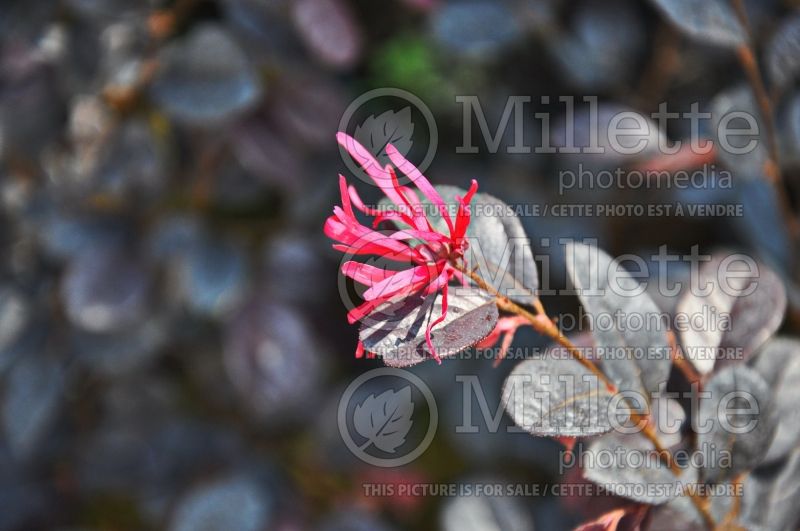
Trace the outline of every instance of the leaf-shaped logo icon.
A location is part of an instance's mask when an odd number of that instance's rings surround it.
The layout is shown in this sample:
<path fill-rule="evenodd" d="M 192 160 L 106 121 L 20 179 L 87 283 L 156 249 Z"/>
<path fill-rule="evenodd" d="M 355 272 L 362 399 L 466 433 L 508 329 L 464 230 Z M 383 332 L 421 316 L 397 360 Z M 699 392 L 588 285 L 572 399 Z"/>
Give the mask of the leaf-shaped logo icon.
<path fill-rule="evenodd" d="M 411 148 L 414 125 L 411 118 L 411 107 L 408 106 L 397 112 L 389 110 L 377 116 L 371 115 L 360 125 L 356 127 L 354 134 L 355 139 L 370 151 L 382 165 L 386 165 L 389 161 L 385 151 L 387 145 L 392 144 L 402 155 L 407 155 Z"/>
<path fill-rule="evenodd" d="M 360 404 L 356 406 L 353 419 L 355 428 L 359 435 L 367 439 L 361 446 L 362 451 L 372 445 L 387 453 L 395 453 L 396 449 L 404 443 L 412 425 L 413 402 L 410 385 L 396 391 L 390 389 L 377 396 L 373 394 L 368 397 Z"/>

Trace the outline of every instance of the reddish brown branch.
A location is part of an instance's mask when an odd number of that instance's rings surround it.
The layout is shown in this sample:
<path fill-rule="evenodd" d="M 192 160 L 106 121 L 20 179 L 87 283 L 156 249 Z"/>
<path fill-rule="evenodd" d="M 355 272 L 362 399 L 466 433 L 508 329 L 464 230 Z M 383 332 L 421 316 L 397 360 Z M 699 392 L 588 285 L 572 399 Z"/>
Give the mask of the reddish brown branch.
<path fill-rule="evenodd" d="M 745 6 L 742 0 L 731 0 L 732 5 L 741 24 L 747 34 L 747 42 L 737 47 L 736 51 L 738 59 L 747 77 L 760 112 L 766 131 L 768 157 L 763 169 L 764 173 L 774 187 L 783 219 L 790 233 L 795 241 L 800 235 L 800 225 L 795 217 L 783 183 L 779 161 L 779 150 L 774 115 L 773 104 L 762 77 L 753 43 L 753 39 Z"/>

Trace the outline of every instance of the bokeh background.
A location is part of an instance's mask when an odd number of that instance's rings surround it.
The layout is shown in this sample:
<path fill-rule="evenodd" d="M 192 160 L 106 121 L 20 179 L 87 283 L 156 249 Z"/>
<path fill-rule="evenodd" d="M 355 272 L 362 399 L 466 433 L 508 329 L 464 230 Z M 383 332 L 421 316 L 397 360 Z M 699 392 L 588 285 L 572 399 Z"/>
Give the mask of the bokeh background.
<path fill-rule="evenodd" d="M 749 251 L 783 275 L 791 298 L 787 332 L 797 324 L 794 251 L 760 152 L 749 157 L 664 160 L 649 149 L 639 156 L 507 154 L 513 127 L 502 138 L 499 153 L 457 154 L 465 128 L 456 95 L 477 95 L 493 130 L 512 94 L 532 97 L 531 112 L 552 112 L 553 139 L 564 133 L 558 96 L 598 96 L 602 118 L 622 109 L 655 112 L 662 101 L 673 111 L 743 109 L 758 113 L 735 50 L 716 33 L 717 19 L 699 19 L 694 36 L 681 31 L 655 4 L 630 0 L 595 1 L 549 0 L 213 0 L 4 0 L 0 6 L 0 199 L 2 203 L 0 305 L 0 530 L 201 530 L 565 529 L 584 518 L 582 501 L 569 498 L 366 498 L 362 482 L 512 481 L 542 484 L 557 481 L 558 443 L 517 434 L 455 434 L 464 408 L 454 374 L 479 374 L 493 411 L 512 360 L 494 370 L 486 359 L 421 365 L 413 370 L 433 388 L 440 410 L 440 428 L 431 448 L 412 465 L 389 471 L 369 467 L 351 456 L 339 437 L 335 411 L 344 386 L 380 361 L 353 359 L 358 330 L 347 325 L 336 282 L 339 260 L 320 230 L 337 197 L 337 173 L 347 172 L 333 138 L 345 107 L 359 95 L 377 87 L 397 87 L 412 92 L 432 110 L 440 133 L 437 154 L 426 174 L 435 183 L 465 185 L 475 177 L 483 190 L 514 204 L 617 203 L 735 204 L 745 208 L 741 217 L 526 217 L 523 222 L 539 253 L 550 255 L 553 286 L 563 285 L 563 248 L 542 246 L 540 238 L 595 238 L 609 253 L 651 253 L 664 243 L 673 252 L 724 247 Z M 798 199 L 800 23 L 793 1 L 745 1 L 755 52 L 777 110 L 783 192 L 793 207 Z M 558 171 L 588 168 L 701 168 L 732 171 L 734 186 L 718 187 L 714 176 L 692 189 L 574 189 L 559 195 Z M 575 299 L 549 297 L 544 302 L 555 313 L 577 309 Z M 689 122 L 678 121 L 666 131 L 671 140 L 689 137 Z M 586 138 L 589 117 L 583 108 L 576 110 L 577 138 Z M 528 116 L 525 142 L 533 146 L 542 133 Z M 535 335 L 519 333 L 519 344 L 544 345 Z M 378 194 L 359 183 L 364 197 L 376 200 Z M 713 139 L 713 128 L 705 123 L 700 134 Z"/>

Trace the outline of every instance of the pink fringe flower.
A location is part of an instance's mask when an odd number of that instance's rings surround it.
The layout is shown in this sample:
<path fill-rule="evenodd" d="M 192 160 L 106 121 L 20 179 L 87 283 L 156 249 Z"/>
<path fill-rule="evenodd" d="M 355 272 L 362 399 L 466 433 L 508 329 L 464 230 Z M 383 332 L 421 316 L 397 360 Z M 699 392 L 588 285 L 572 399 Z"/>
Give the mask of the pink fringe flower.
<path fill-rule="evenodd" d="M 466 279 L 452 264 L 462 258 L 468 245 L 465 235 L 470 221 L 469 204 L 478 187 L 474 179 L 463 198 L 456 198 L 458 202 L 455 220 L 451 218 L 444 200 L 422 173 L 390 144 L 386 148 L 386 153 L 395 168 L 405 174 L 421 193 L 439 212 L 446 225 L 447 233 L 437 231 L 426 215 L 424 206 L 414 189 L 399 184 L 394 168 L 390 165 L 382 167 L 369 151 L 350 136 L 340 132 L 336 139 L 360 165 L 396 208 L 389 210 L 367 208 L 352 186 L 348 186 L 343 175 L 338 175 L 342 205 L 334 207 L 333 215 L 325 221 L 324 233 L 337 242 L 332 248 L 355 255 L 377 255 L 389 260 L 411 264 L 408 269 L 392 270 L 382 269 L 368 264 L 350 261 L 343 264 L 342 273 L 368 288 L 363 294 L 364 302 L 347 313 L 350 324 L 363 320 L 384 302 L 393 301 L 419 293 L 429 296 L 442 292 L 442 313 L 426 327 L 425 336 L 428 350 L 437 362 L 442 362 L 432 346 L 431 335 L 432 329 L 446 318 L 448 303 L 448 286 L 453 276 L 466 285 Z M 409 227 L 382 233 L 374 229 L 384 221 L 399 222 Z M 371 227 L 363 225 L 355 215 L 354 209 L 374 218 Z M 360 341 L 356 351 L 356 357 L 364 356 L 364 348 Z"/>

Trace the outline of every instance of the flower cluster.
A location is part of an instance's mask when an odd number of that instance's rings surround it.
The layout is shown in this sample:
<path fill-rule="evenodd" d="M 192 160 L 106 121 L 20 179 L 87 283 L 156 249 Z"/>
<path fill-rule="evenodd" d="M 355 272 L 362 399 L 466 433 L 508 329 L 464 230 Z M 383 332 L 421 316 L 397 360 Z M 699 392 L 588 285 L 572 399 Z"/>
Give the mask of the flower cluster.
<path fill-rule="evenodd" d="M 465 285 L 468 281 L 456 266 L 462 260 L 468 245 L 465 235 L 470 222 L 469 204 L 477 189 L 477 183 L 474 179 L 464 197 L 458 197 L 454 220 L 441 196 L 422 173 L 390 144 L 385 148 L 392 165 L 382 167 L 369 151 L 351 137 L 340 132 L 336 139 L 358 163 L 392 203 L 394 208 L 384 210 L 367 207 L 352 186 L 348 186 L 344 176 L 338 175 L 342 205 L 334 207 L 333 215 L 326 220 L 324 228 L 325 234 L 337 242 L 332 246 L 337 250 L 354 255 L 376 255 L 393 262 L 411 265 L 403 269 L 383 269 L 369 264 L 352 261 L 344 262 L 341 273 L 367 287 L 363 295 L 364 302 L 348 312 L 348 321 L 352 324 L 362 320 L 383 304 L 416 294 L 435 296 L 440 292 L 442 299 L 442 313 L 428 324 L 425 334 L 428 351 L 440 363 L 432 344 L 431 335 L 433 328 L 444 320 L 447 314 L 448 286 L 453 277 Z M 446 226 L 447 233 L 439 231 L 427 216 L 426 208 L 416 190 L 399 183 L 396 170 L 402 172 L 439 213 Z M 356 216 L 355 210 L 373 218 L 371 226 L 363 225 Z M 390 222 L 395 226 L 387 230 L 377 230 L 383 222 Z M 365 350 L 360 341 L 355 355 L 360 358 Z"/>

